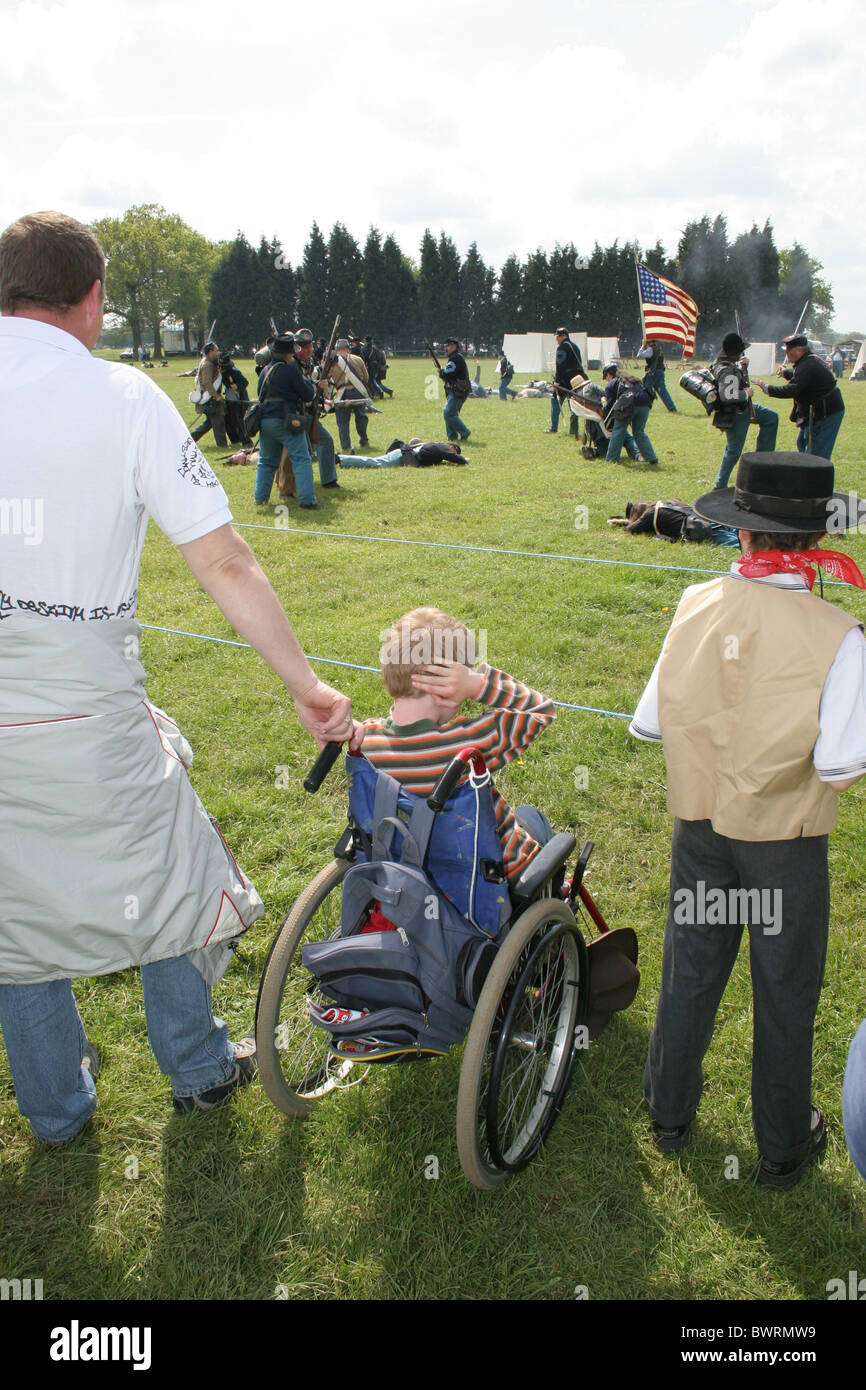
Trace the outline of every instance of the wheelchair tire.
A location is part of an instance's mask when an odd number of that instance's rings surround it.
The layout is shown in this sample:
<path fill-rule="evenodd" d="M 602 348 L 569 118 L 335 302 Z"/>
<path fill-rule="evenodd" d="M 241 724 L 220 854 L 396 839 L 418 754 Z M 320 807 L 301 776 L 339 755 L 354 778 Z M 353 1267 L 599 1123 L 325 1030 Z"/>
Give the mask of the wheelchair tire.
<path fill-rule="evenodd" d="M 341 901 L 340 886 L 350 863 L 338 858 L 324 868 L 296 900 L 274 939 L 260 983 L 255 1026 L 258 1067 L 264 1089 L 275 1106 L 287 1115 L 302 1117 L 312 1112 L 317 1101 L 333 1090 L 352 1084 L 346 1080 L 353 1064 L 330 1055 L 327 1035 L 308 1019 L 305 1000 L 314 982 L 301 965 L 301 943 L 326 940 L 339 926 Z M 359 1079 L 364 1069 L 354 1068 Z"/>
<path fill-rule="evenodd" d="M 586 950 L 576 919 L 566 903 L 548 897 L 531 904 L 511 928 L 501 946 L 486 981 L 467 1038 L 460 1075 L 457 1111 L 457 1142 L 461 1165 L 468 1180 L 483 1191 L 502 1187 L 511 1174 L 529 1163 L 552 1128 L 568 1087 L 574 1063 L 574 1041 L 587 989 Z"/>

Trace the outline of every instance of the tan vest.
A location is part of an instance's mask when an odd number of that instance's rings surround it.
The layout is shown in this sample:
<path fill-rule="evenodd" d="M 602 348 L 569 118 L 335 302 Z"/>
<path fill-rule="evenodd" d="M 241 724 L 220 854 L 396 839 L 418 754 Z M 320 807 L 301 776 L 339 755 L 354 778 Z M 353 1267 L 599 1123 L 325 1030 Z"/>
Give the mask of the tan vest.
<path fill-rule="evenodd" d="M 819 702 L 827 675 L 846 632 L 858 625 L 856 619 L 812 594 L 726 576 L 685 590 L 666 640 L 659 669 L 658 706 L 667 769 L 668 809 L 684 820 L 710 819 L 716 832 L 731 838 L 760 842 L 826 834 L 836 825 L 837 792 L 819 780 L 811 758 L 819 733 Z"/>

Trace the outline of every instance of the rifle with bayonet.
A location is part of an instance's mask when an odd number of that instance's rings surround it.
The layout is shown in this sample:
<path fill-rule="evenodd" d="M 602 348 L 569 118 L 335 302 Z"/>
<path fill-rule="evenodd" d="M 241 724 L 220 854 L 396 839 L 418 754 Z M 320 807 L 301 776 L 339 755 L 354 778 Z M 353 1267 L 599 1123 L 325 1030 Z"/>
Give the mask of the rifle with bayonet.
<path fill-rule="evenodd" d="M 441 376 L 442 370 L 441 365 L 435 353 L 431 344 L 425 339 L 425 345 L 438 371 Z"/>
<path fill-rule="evenodd" d="M 751 393 L 751 386 L 748 368 L 748 358 L 742 356 L 741 361 L 741 368 L 743 372 L 744 384 L 749 393 L 748 402 L 750 423 L 757 423 L 757 417 L 755 405 Z M 746 340 L 743 331 L 739 311 L 735 308 L 735 320 L 737 333 L 744 345 L 742 351 L 745 352 Z"/>
<path fill-rule="evenodd" d="M 340 318 L 339 313 L 335 319 L 329 341 L 322 359 L 320 376 L 315 385 L 315 390 L 312 413 L 312 421 L 309 435 L 311 443 L 316 444 L 319 438 L 318 425 L 318 420 L 323 402 L 324 389 L 330 366 L 330 361 L 338 329 Z"/>

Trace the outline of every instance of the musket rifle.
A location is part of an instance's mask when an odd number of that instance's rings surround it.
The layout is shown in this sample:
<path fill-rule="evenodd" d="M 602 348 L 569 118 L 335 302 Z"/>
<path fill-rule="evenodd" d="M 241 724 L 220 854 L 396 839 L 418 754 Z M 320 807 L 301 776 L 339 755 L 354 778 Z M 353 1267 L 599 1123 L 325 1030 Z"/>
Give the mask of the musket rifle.
<path fill-rule="evenodd" d="M 318 420 L 323 402 L 324 386 L 329 372 L 330 360 L 337 334 L 340 318 L 339 313 L 335 319 L 331 334 L 321 364 L 321 374 L 317 382 L 313 401 L 312 422 L 310 430 L 310 439 L 313 444 L 318 443 Z"/>
<path fill-rule="evenodd" d="M 745 345 L 746 341 L 743 331 L 740 315 L 738 309 L 735 309 L 735 318 L 737 333 L 741 340 Z M 757 423 L 757 416 L 754 401 L 751 395 L 749 395 L 749 417 L 750 423 Z M 744 379 L 744 383 L 747 389 L 751 388 L 750 378 L 748 371 L 748 358 L 741 359 L 745 364 L 742 368 Z M 744 345 L 743 353 L 746 350 Z"/>
<path fill-rule="evenodd" d="M 441 365 L 435 353 L 431 344 L 425 339 L 425 345 L 440 375 L 442 371 Z"/>

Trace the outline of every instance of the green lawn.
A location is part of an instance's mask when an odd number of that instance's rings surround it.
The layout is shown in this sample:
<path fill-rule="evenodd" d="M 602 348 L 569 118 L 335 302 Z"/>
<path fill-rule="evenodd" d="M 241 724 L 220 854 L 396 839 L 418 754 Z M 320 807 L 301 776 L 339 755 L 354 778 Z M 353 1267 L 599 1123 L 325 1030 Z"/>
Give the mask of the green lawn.
<path fill-rule="evenodd" d="M 571 1298 L 581 1284 L 592 1298 L 824 1298 L 827 1281 L 861 1265 L 866 1234 L 866 1189 L 847 1158 L 841 1124 L 841 1082 L 848 1043 L 865 1011 L 861 897 L 865 858 L 860 828 L 863 788 L 845 794 L 831 847 L 833 915 L 826 981 L 816 1036 L 814 1092 L 832 1127 L 826 1159 L 790 1194 L 765 1193 L 746 1181 L 756 1158 L 749 1111 L 750 990 L 744 953 L 722 1005 L 693 1143 L 678 1161 L 654 1152 L 641 1102 L 641 1075 L 658 986 L 670 835 L 661 751 L 632 741 L 621 719 L 563 708 L 553 729 L 497 782 L 510 801 L 536 801 L 559 827 L 597 842 L 587 879 L 610 923 L 637 929 L 644 980 L 637 1001 L 583 1057 L 552 1138 L 540 1158 L 502 1193 L 483 1195 L 466 1184 L 457 1161 L 454 1126 L 459 1054 L 425 1067 L 383 1069 L 303 1122 L 287 1121 L 254 1086 L 222 1112 L 181 1121 L 148 1048 L 137 973 L 77 982 L 81 1012 L 105 1059 L 96 1122 L 67 1152 L 42 1150 L 17 1112 L 4 1053 L 0 1049 L 0 1275 L 43 1278 L 45 1298 L 274 1298 L 280 1288 L 291 1297 Z M 433 602 L 487 633 L 488 657 L 559 701 L 630 713 L 649 674 L 687 575 L 664 566 L 723 571 L 733 552 L 621 536 L 605 523 L 630 498 L 693 497 L 710 488 L 724 443 L 695 401 L 678 390 L 676 368 L 667 374 L 680 414 L 654 407 L 648 427 L 662 467 L 585 461 L 565 432 L 545 437 L 546 401 L 468 401 L 468 468 L 341 473 L 342 490 L 320 492 L 320 512 L 255 510 L 252 469 L 224 469 L 205 439 L 237 519 L 280 595 L 309 655 L 375 666 L 381 630 L 407 608 Z M 195 749 L 194 783 L 268 905 L 217 992 L 217 1008 L 238 1037 L 251 1027 L 258 982 L 271 938 L 294 897 L 327 859 L 344 822 L 344 790 L 338 769 L 314 800 L 300 786 L 315 750 L 298 726 L 287 691 L 251 651 L 148 630 L 143 647 L 151 699 L 175 716 Z M 168 542 L 151 527 L 142 568 L 139 620 L 196 633 L 235 636 Z M 441 402 L 424 398 L 429 363 L 399 360 L 388 374 L 396 395 L 370 423 L 376 452 L 397 436 L 442 439 Z M 837 486 L 866 492 L 866 386 L 844 383 L 848 411 L 836 452 Z M 420 540 L 654 564 L 658 569 L 376 543 L 332 533 Z M 359 718 L 388 707 L 377 675 L 321 663 L 319 674 L 350 693 Z M 191 421 L 183 361 L 152 373 Z M 849 588 L 829 588 L 830 600 L 866 616 L 864 595 Z M 866 568 L 866 540 L 854 534 L 841 544 Z M 782 402 L 779 446 L 793 447 L 794 431 Z M 436 1154 L 441 1177 L 425 1180 L 425 1158 Z M 739 1159 L 739 1180 L 724 1177 L 730 1155 Z"/>

